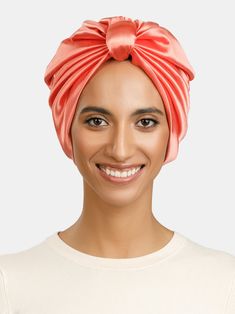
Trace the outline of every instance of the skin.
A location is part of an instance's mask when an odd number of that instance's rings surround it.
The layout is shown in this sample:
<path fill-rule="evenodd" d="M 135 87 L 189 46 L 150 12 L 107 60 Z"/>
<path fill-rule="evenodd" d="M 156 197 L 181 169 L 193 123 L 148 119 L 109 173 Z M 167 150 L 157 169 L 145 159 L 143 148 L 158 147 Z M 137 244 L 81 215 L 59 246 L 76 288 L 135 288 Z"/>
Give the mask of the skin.
<path fill-rule="evenodd" d="M 75 164 L 83 178 L 84 190 L 83 208 L 80 216 L 76 222 L 67 229 L 59 233 L 60 238 L 70 246 L 84 253 L 95 256 L 111 258 L 126 258 L 142 256 L 158 250 L 165 246 L 175 233 L 161 224 L 152 213 L 152 200 L 153 182 L 160 171 L 164 161 L 169 135 L 169 131 L 166 114 L 162 100 L 155 86 L 142 69 L 134 65 L 128 60 L 122 61 L 108 60 L 89 81 L 81 93 L 71 127 L 71 134 Z M 100 176 L 99 171 L 96 167 L 95 163 L 112 163 L 145 164 L 144 172 L 134 181 L 124 185 L 110 183 Z M 81 110 L 90 105 L 102 107 L 112 112 L 113 117 L 95 112 L 90 112 L 81 114 Z M 156 113 L 140 114 L 131 118 L 131 113 L 138 108 L 155 107 L 162 111 L 163 115 Z M 90 118 L 99 118 L 89 122 L 91 126 L 84 121 Z M 149 119 L 154 119 L 160 123 L 156 124 Z"/>

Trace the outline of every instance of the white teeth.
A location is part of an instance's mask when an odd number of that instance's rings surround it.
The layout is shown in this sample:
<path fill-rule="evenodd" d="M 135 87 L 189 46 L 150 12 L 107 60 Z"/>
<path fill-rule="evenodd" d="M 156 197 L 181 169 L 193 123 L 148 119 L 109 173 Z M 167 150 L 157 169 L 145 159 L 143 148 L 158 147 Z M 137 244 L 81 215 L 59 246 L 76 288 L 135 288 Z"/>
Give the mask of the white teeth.
<path fill-rule="evenodd" d="M 105 172 L 107 175 L 117 177 L 124 177 L 122 178 L 128 177 L 135 174 L 136 172 L 140 170 L 141 167 L 140 166 L 136 168 L 131 169 L 133 170 L 125 171 L 114 171 L 107 168 L 108 169 L 104 168 L 106 167 L 100 166 L 101 170 Z"/>

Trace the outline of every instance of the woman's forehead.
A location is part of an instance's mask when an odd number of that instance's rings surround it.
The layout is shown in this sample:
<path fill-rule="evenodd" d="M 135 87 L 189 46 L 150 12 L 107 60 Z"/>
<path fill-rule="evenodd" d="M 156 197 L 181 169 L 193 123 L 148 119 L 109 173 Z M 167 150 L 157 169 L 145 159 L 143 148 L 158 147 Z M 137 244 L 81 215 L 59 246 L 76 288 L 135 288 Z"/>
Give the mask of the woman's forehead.
<path fill-rule="evenodd" d="M 80 102 L 92 102 L 96 101 L 100 104 L 101 99 L 103 104 L 108 104 L 111 100 L 126 103 L 133 102 L 139 104 L 148 103 L 150 106 L 157 102 L 158 103 L 162 101 L 160 94 L 150 78 L 144 73 L 144 71 L 136 66 L 132 65 L 130 61 L 116 62 L 118 61 L 112 61 L 97 72 L 88 82 L 84 88 L 80 96 Z"/>

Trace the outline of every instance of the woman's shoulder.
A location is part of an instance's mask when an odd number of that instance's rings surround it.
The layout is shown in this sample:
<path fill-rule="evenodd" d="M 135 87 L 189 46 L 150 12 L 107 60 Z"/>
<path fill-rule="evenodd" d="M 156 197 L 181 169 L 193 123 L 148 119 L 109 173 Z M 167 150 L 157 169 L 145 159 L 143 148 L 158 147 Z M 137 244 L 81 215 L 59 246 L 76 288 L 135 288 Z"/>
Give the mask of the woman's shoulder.
<path fill-rule="evenodd" d="M 195 284 L 200 283 L 199 287 L 205 287 L 204 291 L 206 295 L 208 289 L 214 293 L 213 297 L 224 300 L 226 297 L 226 313 L 230 314 L 234 313 L 235 305 L 235 255 L 224 250 L 212 248 L 187 238 L 187 244 L 185 248 L 181 262 L 181 269 L 185 268 L 184 269 L 184 273 L 188 273 L 191 279 L 192 277 Z"/>
<path fill-rule="evenodd" d="M 28 248 L 18 251 L 10 253 L 4 254 L 0 254 L 0 272 L 5 272 L 9 270 L 12 273 L 21 271 L 25 269 L 26 270 L 30 268 L 31 267 L 35 268 L 44 261 L 45 262 L 49 262 L 48 257 L 49 259 L 49 255 L 50 249 L 46 244 L 47 242 L 47 238 L 43 240 L 42 240 Z"/>
<path fill-rule="evenodd" d="M 208 270 L 209 274 L 212 271 L 218 271 L 222 274 L 223 272 L 229 274 L 235 274 L 235 255 L 224 250 L 210 247 L 195 240 L 193 240 L 185 236 L 181 235 L 186 239 L 186 245 L 184 246 L 184 250 L 182 250 L 181 255 L 182 261 L 185 261 L 185 263 L 190 263 L 199 269 L 203 269 Z"/>

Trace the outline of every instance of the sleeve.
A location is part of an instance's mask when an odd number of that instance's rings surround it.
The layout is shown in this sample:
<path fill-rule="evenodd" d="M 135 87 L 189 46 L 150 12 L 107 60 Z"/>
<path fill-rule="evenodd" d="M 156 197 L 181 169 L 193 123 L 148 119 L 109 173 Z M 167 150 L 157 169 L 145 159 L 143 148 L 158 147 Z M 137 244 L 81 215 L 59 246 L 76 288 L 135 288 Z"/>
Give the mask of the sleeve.
<path fill-rule="evenodd" d="M 10 314 L 8 306 L 8 302 L 6 292 L 6 288 L 4 278 L 3 272 L 2 272 L 0 268 L 0 313 L 3 314 Z"/>
<path fill-rule="evenodd" d="M 230 290 L 229 296 L 226 308 L 226 310 L 225 314 L 235 314 L 235 276 L 233 276 L 232 283 Z"/>

